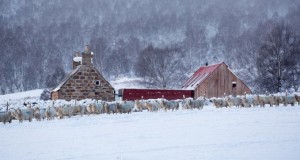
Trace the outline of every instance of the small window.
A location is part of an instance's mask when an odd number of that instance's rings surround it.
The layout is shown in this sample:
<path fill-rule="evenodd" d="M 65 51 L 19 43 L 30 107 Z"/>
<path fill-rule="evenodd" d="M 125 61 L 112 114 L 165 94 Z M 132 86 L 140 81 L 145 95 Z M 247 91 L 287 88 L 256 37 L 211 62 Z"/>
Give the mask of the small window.
<path fill-rule="evenodd" d="M 235 88 L 237 84 L 234 80 L 232 83 L 232 88 Z"/>
<path fill-rule="evenodd" d="M 95 83 L 96 86 L 100 86 L 100 81 L 98 80 L 96 80 Z"/>

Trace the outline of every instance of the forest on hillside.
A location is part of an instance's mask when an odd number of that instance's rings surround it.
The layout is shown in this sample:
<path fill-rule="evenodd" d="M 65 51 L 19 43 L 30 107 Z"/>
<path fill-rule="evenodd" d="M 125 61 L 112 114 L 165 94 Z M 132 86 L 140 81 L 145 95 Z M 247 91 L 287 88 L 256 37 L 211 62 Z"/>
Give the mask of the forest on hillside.
<path fill-rule="evenodd" d="M 261 93 L 265 91 L 274 92 L 289 90 L 299 90 L 300 83 L 300 0 L 294 0 L 156 0 L 27 0 L 0 0 L 0 48 L 1 54 L 0 73 L 0 94 L 4 94 L 41 88 L 53 88 L 72 70 L 72 59 L 76 51 L 83 52 L 85 44 L 91 44 L 92 50 L 95 54 L 94 65 L 109 81 L 124 77 L 141 77 L 145 87 L 158 88 L 180 88 L 183 83 L 193 72 L 206 63 L 212 64 L 224 61 L 254 92 Z"/>

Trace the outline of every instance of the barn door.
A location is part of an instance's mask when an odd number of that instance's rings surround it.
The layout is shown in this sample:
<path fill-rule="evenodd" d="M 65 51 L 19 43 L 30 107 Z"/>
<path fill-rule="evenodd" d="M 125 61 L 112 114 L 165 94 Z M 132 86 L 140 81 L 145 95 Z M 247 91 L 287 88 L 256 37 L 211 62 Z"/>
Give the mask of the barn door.
<path fill-rule="evenodd" d="M 237 82 L 236 81 L 232 81 L 232 93 L 234 97 L 237 96 Z"/>

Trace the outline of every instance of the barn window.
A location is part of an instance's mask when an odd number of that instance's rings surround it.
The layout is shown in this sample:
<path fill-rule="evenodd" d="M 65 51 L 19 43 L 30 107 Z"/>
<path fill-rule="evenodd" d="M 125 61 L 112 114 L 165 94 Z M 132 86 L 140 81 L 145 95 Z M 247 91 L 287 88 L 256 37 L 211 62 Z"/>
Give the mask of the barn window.
<path fill-rule="evenodd" d="M 234 81 L 232 83 L 232 88 L 235 88 L 237 83 Z"/>
<path fill-rule="evenodd" d="M 100 86 L 100 81 L 98 80 L 96 80 L 95 83 L 96 86 Z"/>

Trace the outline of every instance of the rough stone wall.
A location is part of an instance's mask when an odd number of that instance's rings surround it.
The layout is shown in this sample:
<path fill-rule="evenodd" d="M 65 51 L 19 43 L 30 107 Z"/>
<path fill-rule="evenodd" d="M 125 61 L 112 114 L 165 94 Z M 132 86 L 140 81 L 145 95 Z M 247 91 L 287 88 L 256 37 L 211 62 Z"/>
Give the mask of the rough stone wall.
<path fill-rule="evenodd" d="M 84 65 L 71 77 L 70 78 L 64 85 L 60 87 L 60 89 L 58 93 L 58 99 L 62 99 L 69 100 L 74 99 L 78 100 L 85 99 L 93 99 L 109 101 L 113 101 L 114 99 L 114 90 L 108 82 L 98 73 L 94 67 L 86 65 Z M 100 81 L 100 85 L 96 85 L 96 81 Z"/>

